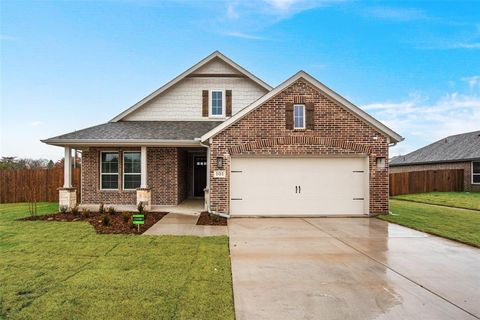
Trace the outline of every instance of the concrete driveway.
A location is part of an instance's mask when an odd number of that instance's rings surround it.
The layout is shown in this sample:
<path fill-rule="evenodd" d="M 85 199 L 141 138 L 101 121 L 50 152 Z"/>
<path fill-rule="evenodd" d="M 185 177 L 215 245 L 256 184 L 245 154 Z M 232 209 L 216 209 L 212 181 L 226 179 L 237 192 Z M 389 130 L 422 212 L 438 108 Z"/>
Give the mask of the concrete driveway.
<path fill-rule="evenodd" d="M 255 219 L 239 218 L 229 220 L 229 227 L 236 319 L 436 319 L 478 319 L 480 315 L 480 249 L 464 245 L 372 218 L 263 218 Z"/>

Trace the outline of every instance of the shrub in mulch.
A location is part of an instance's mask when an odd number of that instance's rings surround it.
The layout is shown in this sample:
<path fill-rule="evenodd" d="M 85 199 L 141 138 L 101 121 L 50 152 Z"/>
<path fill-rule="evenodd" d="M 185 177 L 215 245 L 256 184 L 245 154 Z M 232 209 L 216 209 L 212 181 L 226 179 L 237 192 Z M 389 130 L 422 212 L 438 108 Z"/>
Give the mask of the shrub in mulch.
<path fill-rule="evenodd" d="M 220 215 L 210 214 L 207 212 L 202 212 L 199 217 L 197 221 L 196 225 L 202 225 L 223 226 L 227 226 L 227 218 L 219 216 Z"/>
<path fill-rule="evenodd" d="M 82 211 L 82 214 L 74 214 L 70 212 L 61 212 L 54 214 L 27 217 L 19 220 L 28 221 L 61 221 L 65 222 L 84 221 L 88 221 L 93 226 L 97 233 L 102 234 L 141 234 L 165 216 L 168 213 L 162 212 L 149 212 L 145 214 L 145 223 L 140 226 L 140 232 L 138 232 L 137 225 L 133 225 L 132 220 L 132 214 L 136 214 L 136 212 L 129 212 L 129 219 L 126 219 L 127 213 L 119 214 L 111 214 L 96 212 L 92 212 Z"/>

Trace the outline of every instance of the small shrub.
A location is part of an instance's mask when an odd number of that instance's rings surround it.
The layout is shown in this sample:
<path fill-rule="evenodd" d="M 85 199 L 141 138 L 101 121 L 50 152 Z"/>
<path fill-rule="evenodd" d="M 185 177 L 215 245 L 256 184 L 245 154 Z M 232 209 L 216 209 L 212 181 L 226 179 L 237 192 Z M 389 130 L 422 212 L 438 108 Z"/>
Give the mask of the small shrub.
<path fill-rule="evenodd" d="M 99 208 L 99 213 L 102 214 L 105 212 L 104 205 L 103 203 L 100 203 Z"/>
<path fill-rule="evenodd" d="M 102 225 L 107 226 L 111 225 L 110 224 L 110 217 L 107 215 L 103 215 L 101 219 L 102 223 Z"/>
<path fill-rule="evenodd" d="M 61 205 L 63 206 L 59 206 L 61 207 L 59 208 L 61 213 L 66 213 L 68 208 L 68 207 L 64 205 Z"/>
<path fill-rule="evenodd" d="M 79 213 L 79 209 L 77 205 L 71 208 L 71 213 L 74 215 L 78 215 Z"/>
<path fill-rule="evenodd" d="M 220 220 L 220 216 L 218 214 L 214 213 L 211 213 L 209 214 L 211 219 L 215 222 L 218 222 Z"/>
<path fill-rule="evenodd" d="M 129 212 L 123 212 L 122 215 L 123 221 L 126 223 L 128 223 L 130 219 L 130 215 L 131 216 Z"/>
<path fill-rule="evenodd" d="M 115 208 L 112 206 L 111 205 L 108 209 L 108 213 L 111 215 L 115 215 L 116 213 Z"/>
<path fill-rule="evenodd" d="M 143 214 L 144 210 L 144 206 L 143 202 L 139 202 L 137 206 L 137 209 L 139 214 Z"/>
<path fill-rule="evenodd" d="M 81 214 L 82 218 L 84 219 L 88 219 L 90 216 L 90 210 L 89 210 L 85 208 L 83 208 Z"/>

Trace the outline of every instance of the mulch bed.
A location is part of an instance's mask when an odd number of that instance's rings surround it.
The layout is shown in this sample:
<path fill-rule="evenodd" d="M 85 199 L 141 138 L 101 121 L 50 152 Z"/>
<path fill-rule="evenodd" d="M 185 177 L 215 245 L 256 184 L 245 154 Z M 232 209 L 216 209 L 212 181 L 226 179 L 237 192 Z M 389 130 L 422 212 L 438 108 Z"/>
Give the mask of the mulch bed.
<path fill-rule="evenodd" d="M 30 221 L 61 221 L 65 222 L 84 221 L 88 221 L 93 226 L 97 233 L 102 234 L 141 234 L 151 227 L 153 225 L 164 217 L 168 213 L 158 212 L 149 212 L 145 214 L 145 223 L 140 226 L 140 231 L 138 232 L 137 226 L 132 224 L 132 219 L 131 214 L 128 222 L 125 222 L 122 213 L 108 214 L 101 214 L 97 212 L 91 212 L 89 218 L 84 218 L 80 215 L 74 215 L 71 213 L 60 213 L 45 215 L 27 217 L 19 220 Z M 109 217 L 109 224 L 105 225 L 101 222 L 104 215 Z"/>
<path fill-rule="evenodd" d="M 196 225 L 203 225 L 222 226 L 227 226 L 227 218 L 218 216 L 216 219 L 212 219 L 211 215 L 207 212 L 202 212 L 199 217 L 197 221 Z"/>

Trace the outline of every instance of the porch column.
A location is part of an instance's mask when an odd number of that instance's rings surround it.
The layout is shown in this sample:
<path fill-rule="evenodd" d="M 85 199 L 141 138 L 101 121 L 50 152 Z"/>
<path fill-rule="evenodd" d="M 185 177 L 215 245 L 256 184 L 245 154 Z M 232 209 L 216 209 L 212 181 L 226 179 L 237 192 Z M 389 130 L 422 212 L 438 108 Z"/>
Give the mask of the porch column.
<path fill-rule="evenodd" d="M 147 188 L 147 147 L 145 146 L 141 146 L 141 183 L 140 187 L 143 188 Z"/>
<path fill-rule="evenodd" d="M 147 185 L 147 146 L 141 146 L 141 181 L 140 186 L 137 190 L 137 207 L 141 203 L 146 211 L 150 211 L 152 207 L 151 200 L 151 189 Z"/>
<path fill-rule="evenodd" d="M 71 148 L 69 147 L 65 147 L 64 149 L 65 153 L 64 158 L 64 183 L 63 188 L 70 188 L 72 187 L 71 180 Z"/>
<path fill-rule="evenodd" d="M 64 183 L 63 187 L 58 189 L 59 191 L 59 210 L 65 209 L 69 211 L 77 205 L 76 192 L 76 188 L 73 188 L 72 185 L 71 154 L 71 147 L 65 147 L 64 162 Z"/>

